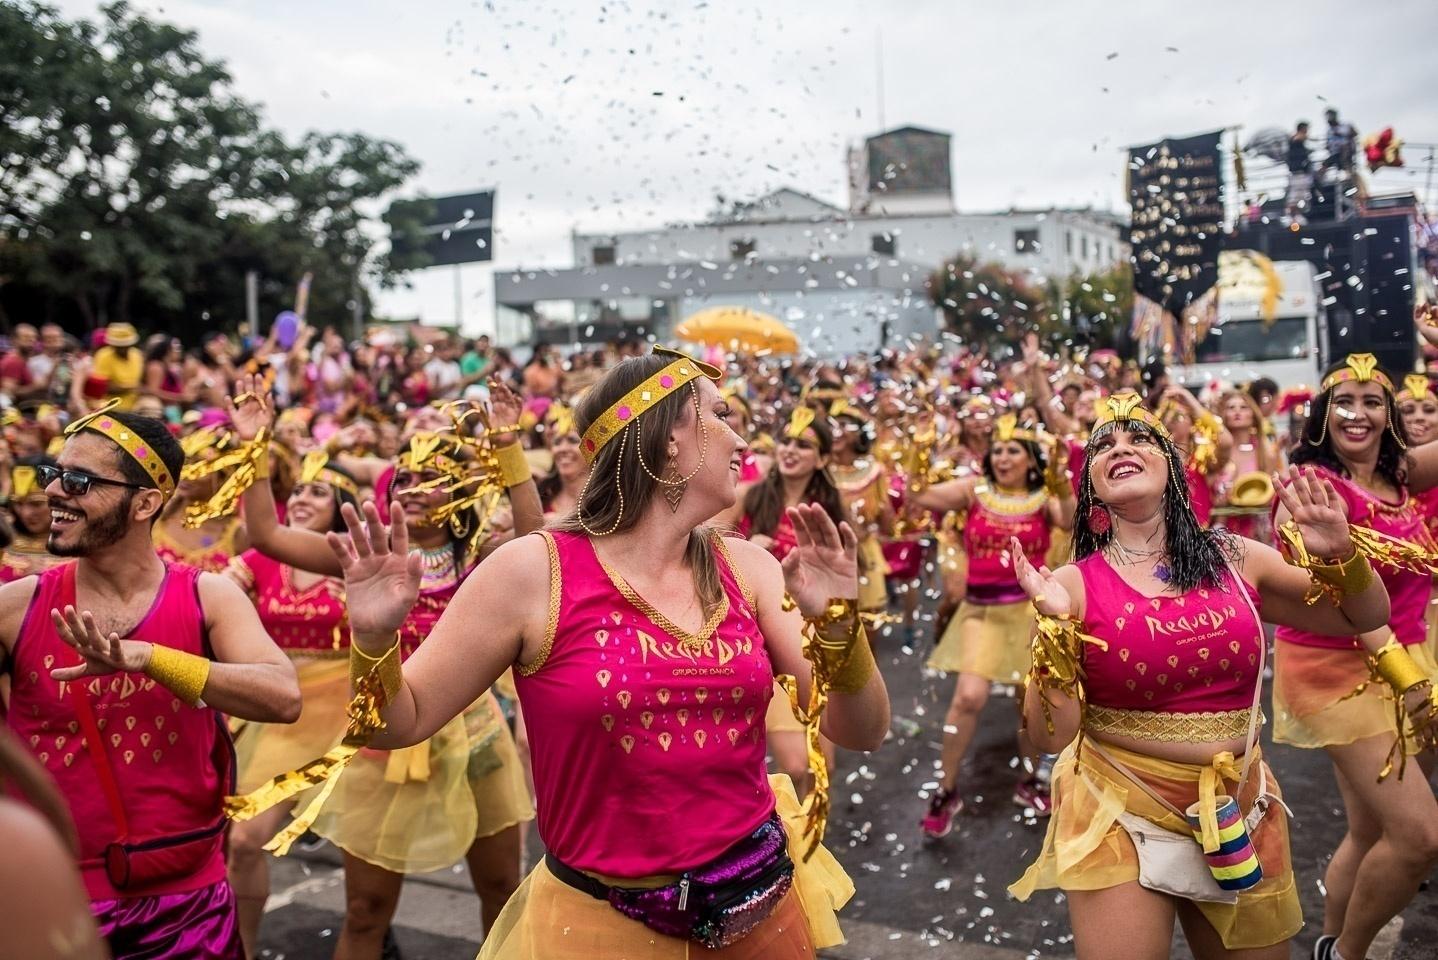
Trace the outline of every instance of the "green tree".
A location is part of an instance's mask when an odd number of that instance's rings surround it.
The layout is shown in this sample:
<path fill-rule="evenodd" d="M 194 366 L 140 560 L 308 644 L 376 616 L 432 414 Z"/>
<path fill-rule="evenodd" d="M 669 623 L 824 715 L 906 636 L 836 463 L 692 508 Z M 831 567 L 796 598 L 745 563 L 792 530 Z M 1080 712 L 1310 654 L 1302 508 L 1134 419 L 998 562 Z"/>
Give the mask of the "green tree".
<path fill-rule="evenodd" d="M 1133 302 L 1133 279 L 1131 266 L 1120 264 L 1106 271 L 1089 275 L 1074 275 L 1061 282 L 1050 282 L 1046 288 L 1046 316 L 1039 332 L 1054 342 L 1085 341 L 1091 348 L 1117 348 L 1126 341 L 1126 331 L 1132 314 Z"/>
<path fill-rule="evenodd" d="M 381 200 L 416 172 L 419 166 L 396 144 L 358 134 L 308 133 L 294 145 L 264 126 L 258 110 L 235 94 L 224 64 L 204 57 L 194 33 L 138 15 L 123 1 L 104 6 L 98 22 L 65 22 L 53 9 L 29 0 L 0 0 L 0 272 L 8 301 L 15 287 L 52 303 L 69 301 L 84 327 L 124 319 L 146 328 L 231 327 L 243 316 L 244 273 L 254 269 L 263 275 L 262 317 L 292 304 L 294 283 L 307 270 L 316 274 L 309 316 L 314 323 L 346 323 L 354 306 L 367 313 L 369 283 L 395 283 L 398 270 L 372 252 L 381 232 L 376 216 Z"/>
<path fill-rule="evenodd" d="M 968 344 L 992 349 L 1001 345 L 1016 347 L 1023 332 L 1037 328 L 1043 314 L 1043 292 L 1031 284 L 1026 278 L 995 263 L 980 263 L 972 255 L 962 254 L 938 268 L 929 279 L 929 297 L 941 311 L 948 329 Z"/>

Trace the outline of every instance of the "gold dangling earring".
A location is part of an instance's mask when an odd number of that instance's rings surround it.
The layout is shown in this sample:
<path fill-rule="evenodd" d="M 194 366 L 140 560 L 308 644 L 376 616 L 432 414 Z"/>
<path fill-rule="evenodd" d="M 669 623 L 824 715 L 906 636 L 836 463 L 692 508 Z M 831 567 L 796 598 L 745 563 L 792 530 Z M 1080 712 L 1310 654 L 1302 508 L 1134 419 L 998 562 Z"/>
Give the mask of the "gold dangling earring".
<path fill-rule="evenodd" d="M 676 512 L 687 488 L 688 479 L 679 473 L 675 461 L 676 451 L 671 451 L 665 472 L 661 480 L 661 492 L 672 513 Z"/>

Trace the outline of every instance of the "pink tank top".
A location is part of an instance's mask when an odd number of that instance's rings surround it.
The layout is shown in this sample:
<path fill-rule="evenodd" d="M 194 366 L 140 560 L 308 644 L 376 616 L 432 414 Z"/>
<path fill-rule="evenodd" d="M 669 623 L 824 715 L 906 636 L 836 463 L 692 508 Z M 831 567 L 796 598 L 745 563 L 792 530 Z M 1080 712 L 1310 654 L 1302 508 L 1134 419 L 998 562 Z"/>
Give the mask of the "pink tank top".
<path fill-rule="evenodd" d="M 725 597 L 722 618 L 697 653 L 686 652 L 675 632 L 656 623 L 665 618 L 634 595 L 628 599 L 600 562 L 589 539 L 569 532 L 546 533 L 552 576 L 549 641 L 537 664 L 516 671 L 516 685 L 529 732 L 541 840 L 560 861 L 579 869 L 627 879 L 679 873 L 710 861 L 770 816 L 776 803 L 766 775 L 765 712 L 773 692 L 773 672 L 749 592 L 737 579 L 721 543 L 715 547 Z"/>
<path fill-rule="evenodd" d="M 1431 536 L 1438 538 L 1438 486 L 1412 495 L 1417 508 L 1424 519 L 1426 525 Z"/>
<path fill-rule="evenodd" d="M 964 528 L 964 547 L 969 561 L 965 602 L 977 605 L 1009 604 L 1024 601 L 1026 596 L 1017 579 L 1009 554 L 1011 537 L 1018 537 L 1031 564 L 1041 566 L 1051 543 L 1051 535 L 1045 508 L 1047 496 L 1035 496 L 1030 503 L 1009 502 L 999 499 L 985 483 L 977 486 Z"/>
<path fill-rule="evenodd" d="M 1213 503 L 1213 497 L 1206 475 L 1192 466 L 1186 466 L 1185 471 L 1185 477 L 1190 495 L 1190 503 L 1201 527 L 1208 528 L 1211 523 Z"/>
<path fill-rule="evenodd" d="M 1385 501 L 1346 478 L 1321 467 L 1315 467 L 1319 474 L 1331 482 L 1344 502 L 1349 523 L 1361 526 L 1433 549 L 1438 549 L 1427 525 L 1427 519 L 1405 489 L 1400 489 L 1397 503 Z M 1388 592 L 1390 600 L 1390 627 L 1401 644 L 1408 645 L 1422 644 L 1426 639 L 1426 616 L 1433 578 L 1428 574 L 1398 569 L 1375 562 L 1374 567 Z M 1344 636 L 1324 636 L 1285 626 L 1278 628 L 1276 637 L 1287 642 L 1319 647 L 1357 649 L 1357 638 Z"/>
<path fill-rule="evenodd" d="M 253 549 L 245 552 L 233 561 L 230 566 L 248 579 L 248 589 L 265 630 L 279 647 L 292 654 L 305 655 L 348 655 L 349 631 L 345 609 L 343 580 L 326 577 L 301 590 L 294 585 L 292 568 Z"/>
<path fill-rule="evenodd" d="M 1230 570 L 1223 571 L 1221 587 L 1195 589 L 1181 596 L 1146 597 L 1123 580 L 1101 553 L 1094 553 L 1076 563 L 1084 582 L 1086 607 L 1082 630 L 1109 643 L 1107 652 L 1089 643 L 1083 646 L 1086 692 L 1090 703 L 1102 707 L 1183 713 L 1242 710 L 1250 708 L 1265 636 L 1239 589 L 1246 590 L 1258 608 L 1259 596 L 1246 582 L 1238 583 Z"/>
<path fill-rule="evenodd" d="M 767 548 L 774 557 L 782 561 L 797 544 L 792 524 L 786 512 L 782 512 L 775 529 L 771 535 L 771 542 Z M 740 521 L 738 528 L 740 536 L 746 540 L 754 535 L 752 519 L 746 514 Z"/>
<path fill-rule="evenodd" d="M 224 832 L 216 833 L 213 853 L 197 873 L 161 884 L 117 892 L 106 878 L 102 851 L 120 837 L 73 703 L 75 696 L 87 696 L 119 791 L 132 843 L 212 828 L 221 818 L 221 802 L 233 780 L 233 752 L 223 717 L 212 709 L 185 704 L 166 688 L 142 674 L 127 673 L 91 678 L 81 684 L 52 680 L 50 669 L 79 662 L 77 656 L 58 636 L 50 620 L 49 611 L 75 602 L 75 563 L 67 563 L 41 574 L 14 646 L 9 726 L 41 762 L 66 798 L 79 835 L 82 876 L 91 900 L 190 891 L 225 879 Z M 169 564 L 151 609 L 128 636 L 205 657 L 211 656 L 198 589 L 199 571 L 185 565 Z"/>

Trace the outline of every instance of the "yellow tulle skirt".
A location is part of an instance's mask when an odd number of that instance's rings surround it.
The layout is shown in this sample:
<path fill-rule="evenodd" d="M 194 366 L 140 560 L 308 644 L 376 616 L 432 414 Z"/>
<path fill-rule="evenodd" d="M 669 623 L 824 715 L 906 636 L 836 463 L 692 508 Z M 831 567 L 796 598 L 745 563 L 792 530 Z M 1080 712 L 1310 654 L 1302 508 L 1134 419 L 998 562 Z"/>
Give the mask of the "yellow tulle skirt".
<path fill-rule="evenodd" d="M 487 693 L 461 715 L 448 722 L 429 741 L 397 751 L 364 750 L 348 765 L 312 830 L 350 854 L 388 871 L 405 874 L 444 869 L 460 860 L 476 838 L 486 837 L 533 818 L 534 813 L 524 774 L 511 733 L 493 695 Z"/>
<path fill-rule="evenodd" d="M 324 754 L 339 742 L 347 724 L 346 707 L 351 697 L 348 658 L 295 660 L 303 707 L 300 718 L 294 724 L 239 723 L 234 738 L 236 752 L 238 793 L 247 794 L 283 772 L 296 769 Z"/>
<path fill-rule="evenodd" d="M 1370 677 L 1367 662 L 1361 651 L 1308 646 L 1280 640 L 1276 641 L 1273 695 L 1274 715 L 1273 740 L 1309 750 L 1352 743 L 1374 736 L 1396 737 L 1394 705 L 1386 684 L 1373 683 L 1359 696 L 1347 697 Z M 1426 643 L 1404 648 L 1427 676 L 1438 683 L 1438 662 Z"/>
<path fill-rule="evenodd" d="M 767 734 L 786 733 L 802 733 L 804 728 L 795 717 L 787 692 L 776 682 L 774 686 L 774 694 L 767 709 L 765 725 Z"/>
<path fill-rule="evenodd" d="M 692 958 L 786 958 L 813 956 L 801 945 L 795 953 L 794 937 L 782 937 L 788 945 L 769 949 L 753 938 L 780 938 L 782 932 L 775 928 L 785 911 L 783 904 L 759 929 L 729 951 L 712 951 L 692 942 L 664 936 L 627 917 L 609 905 L 571 887 L 554 877 L 541 860 L 509 901 L 489 933 L 478 956 L 480 960 L 668 960 Z M 836 914 L 854 894 L 854 885 L 830 851 L 821 847 L 806 864 L 801 858 L 802 846 L 796 841 L 803 829 L 803 814 L 788 776 L 770 776 L 779 811 L 788 832 L 790 853 L 795 863 L 794 885 L 786 903 L 797 899 L 813 948 L 820 949 L 844 943 Z"/>
<path fill-rule="evenodd" d="M 1036 620 L 1032 605 L 1026 600 L 1012 604 L 978 605 L 966 601 L 961 604 L 927 662 L 928 668 L 945 672 L 973 674 L 1001 683 L 1018 683 L 1027 675 L 1031 664 L 1030 644 Z"/>
<path fill-rule="evenodd" d="M 1022 902 L 1039 889 L 1099 890 L 1139 880 L 1139 860 L 1132 841 L 1117 819 L 1126 810 L 1174 832 L 1191 835 L 1187 822 L 1164 807 L 1086 745 L 1080 751 L 1071 743 L 1062 753 L 1051 775 L 1053 810 L 1039 857 L 1008 891 Z M 1290 939 L 1303 925 L 1290 857 L 1287 821 L 1282 806 L 1274 802 L 1250 835 L 1265 876 L 1257 885 L 1239 893 L 1235 904 L 1193 901 L 1230 950 L 1264 947 Z M 1145 782 L 1155 792 L 1181 811 L 1198 801 L 1201 766 L 1164 760 L 1105 744 L 1102 748 Z M 1259 770 L 1252 770 L 1239 801 L 1246 815 L 1259 791 Z M 1268 794 L 1281 796 L 1278 784 L 1265 764 Z M 1238 784 L 1224 778 L 1222 792 L 1233 794 Z"/>
<path fill-rule="evenodd" d="M 869 612 L 886 610 L 887 605 L 886 577 L 890 570 L 883 554 L 882 546 L 877 538 L 871 537 L 858 543 L 858 554 L 860 575 L 859 582 L 858 604 L 860 610 Z"/>

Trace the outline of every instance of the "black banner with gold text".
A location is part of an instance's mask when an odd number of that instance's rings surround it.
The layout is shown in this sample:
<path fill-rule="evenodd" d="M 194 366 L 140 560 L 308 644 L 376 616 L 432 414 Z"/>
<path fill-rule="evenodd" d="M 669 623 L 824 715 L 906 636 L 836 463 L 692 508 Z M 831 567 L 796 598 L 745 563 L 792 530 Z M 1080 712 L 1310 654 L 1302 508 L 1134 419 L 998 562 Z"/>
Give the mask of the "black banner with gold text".
<path fill-rule="evenodd" d="M 1136 293 L 1158 305 L 1172 317 L 1182 318 L 1188 308 L 1214 286 L 1217 280 L 1217 262 L 1222 243 L 1223 205 L 1223 175 L 1219 148 L 1221 131 L 1180 139 L 1168 139 L 1129 150 L 1128 182 L 1132 213 L 1130 239 Z"/>

